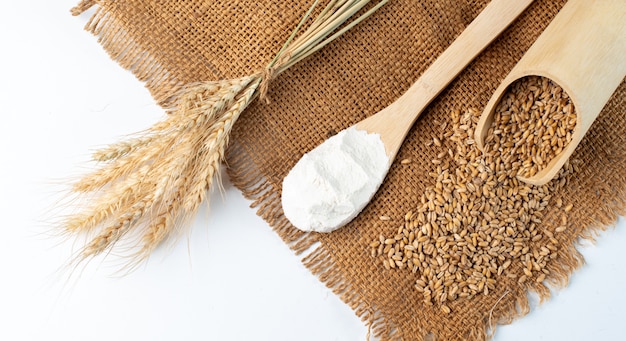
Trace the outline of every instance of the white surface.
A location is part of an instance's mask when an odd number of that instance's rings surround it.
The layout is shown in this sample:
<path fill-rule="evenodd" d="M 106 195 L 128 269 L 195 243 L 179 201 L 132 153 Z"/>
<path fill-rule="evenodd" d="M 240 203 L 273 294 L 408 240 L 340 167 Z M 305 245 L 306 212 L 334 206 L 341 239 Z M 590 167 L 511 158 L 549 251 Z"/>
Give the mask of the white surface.
<path fill-rule="evenodd" d="M 0 213 L 3 219 L 0 234 L 0 340 L 267 340 L 288 341 L 365 340 L 366 328 L 350 310 L 312 276 L 261 219 L 248 207 L 249 203 L 228 184 L 224 200 L 215 194 L 210 215 L 203 211 L 194 223 L 189 240 L 182 240 L 169 250 L 161 250 L 144 266 L 125 278 L 111 278 L 112 268 L 92 262 L 79 280 L 67 283 L 57 270 L 69 256 L 72 245 L 44 235 L 50 227 L 46 210 L 54 203 L 60 180 L 84 170 L 90 151 L 123 135 L 145 128 L 162 116 L 146 91 L 132 76 L 109 59 L 92 36 L 81 30 L 87 17 L 73 18 L 67 13 L 74 0 L 37 1 L 6 1 L 0 13 L 0 97 L 2 118 L 0 138 Z M 513 325 L 499 328 L 495 340 L 626 340 L 626 296 L 621 294 L 626 286 L 626 224 L 622 218 L 617 227 L 602 234 L 595 245 L 583 248 L 588 264 L 574 275 L 569 287 Z"/>
<path fill-rule="evenodd" d="M 336 134 L 303 156 L 290 171 L 283 181 L 281 200 L 284 214 L 294 226 L 304 231 L 331 232 L 342 227 L 358 215 L 369 202 L 383 181 L 389 169 L 389 159 L 380 135 L 351 127 Z"/>

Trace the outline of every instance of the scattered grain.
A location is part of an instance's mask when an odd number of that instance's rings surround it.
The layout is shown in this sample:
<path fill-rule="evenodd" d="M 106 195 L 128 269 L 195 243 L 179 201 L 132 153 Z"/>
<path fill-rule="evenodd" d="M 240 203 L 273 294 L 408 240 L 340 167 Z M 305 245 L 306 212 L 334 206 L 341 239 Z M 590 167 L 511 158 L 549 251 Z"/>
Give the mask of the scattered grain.
<path fill-rule="evenodd" d="M 558 198 L 556 201 L 556 206 L 559 208 L 561 208 L 563 204 L 563 202 L 561 198 Z"/>
<path fill-rule="evenodd" d="M 534 186 L 518 181 L 517 176 L 534 167 L 533 161 L 544 164 L 552 157 L 547 152 L 528 162 L 516 160 L 519 150 L 530 148 L 523 143 L 533 140 L 536 145 L 542 143 L 541 136 L 525 132 L 542 128 L 544 133 L 566 129 L 562 125 L 550 123 L 547 129 L 541 127 L 551 120 L 547 116 L 535 117 L 533 122 L 520 120 L 523 116 L 515 114 L 525 108 L 535 115 L 537 103 L 526 101 L 524 105 L 514 96 L 505 97 L 512 109 L 507 113 L 502 111 L 488 133 L 484 153 L 480 152 L 472 141 L 479 113 L 473 109 L 463 115 L 458 111 L 451 114 L 451 121 L 441 139 L 434 137 L 430 146 L 441 149 L 430 173 L 435 183 L 426 188 L 417 207 L 405 216 L 404 225 L 399 228 L 397 236 L 412 236 L 409 240 L 379 237 L 391 251 L 385 256 L 381 254 L 385 268 L 407 269 L 416 276 L 415 289 L 422 294 L 426 304 L 439 304 L 443 312 L 450 310 L 444 302 L 493 292 L 498 278 L 509 278 L 521 284 L 527 281 L 544 282 L 547 273 L 546 264 L 558 255 L 558 242 L 547 228 L 543 227 L 544 211 L 550 201 L 552 193 L 567 183 L 566 177 L 576 169 L 568 161 L 555 180 L 544 186 Z M 526 93 L 527 97 L 547 101 L 540 93 Z M 525 142 L 518 144 L 513 140 L 503 138 L 507 133 Z M 448 139 L 454 151 L 444 146 L 443 139 Z M 554 231 L 561 232 L 565 229 L 561 226 Z M 557 199 L 557 205 L 562 205 L 562 199 Z"/>

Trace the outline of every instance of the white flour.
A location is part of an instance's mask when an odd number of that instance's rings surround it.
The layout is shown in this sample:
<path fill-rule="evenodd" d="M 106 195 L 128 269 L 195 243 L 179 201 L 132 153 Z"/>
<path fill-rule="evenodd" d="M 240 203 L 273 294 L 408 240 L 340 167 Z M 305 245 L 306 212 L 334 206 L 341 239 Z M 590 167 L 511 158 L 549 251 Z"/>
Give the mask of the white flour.
<path fill-rule="evenodd" d="M 353 127 L 342 131 L 303 156 L 289 173 L 283 182 L 282 195 L 282 204 L 285 215 L 293 225 L 304 231 L 330 232 L 348 223 L 366 206 L 384 179 L 389 168 L 389 159 L 379 134 L 369 134 Z"/>

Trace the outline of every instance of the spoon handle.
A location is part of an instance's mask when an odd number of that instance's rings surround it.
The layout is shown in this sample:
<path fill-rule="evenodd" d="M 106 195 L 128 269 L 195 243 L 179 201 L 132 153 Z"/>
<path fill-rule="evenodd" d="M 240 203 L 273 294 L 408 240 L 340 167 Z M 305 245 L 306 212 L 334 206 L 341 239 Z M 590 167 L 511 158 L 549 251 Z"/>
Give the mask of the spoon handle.
<path fill-rule="evenodd" d="M 381 134 L 391 164 L 406 135 L 415 121 L 432 100 L 479 54 L 531 4 L 533 0 L 492 0 L 482 11 L 404 94 L 393 103 L 378 113 L 356 124 L 358 129 Z"/>

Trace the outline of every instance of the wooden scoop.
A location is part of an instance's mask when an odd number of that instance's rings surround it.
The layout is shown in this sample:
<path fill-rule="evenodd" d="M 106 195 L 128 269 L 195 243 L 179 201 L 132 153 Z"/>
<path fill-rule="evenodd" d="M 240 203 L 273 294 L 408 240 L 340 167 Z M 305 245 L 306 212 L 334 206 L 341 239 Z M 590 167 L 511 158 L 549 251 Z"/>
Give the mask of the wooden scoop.
<path fill-rule="evenodd" d="M 626 75 L 626 0 L 569 0 L 552 22 L 527 52 L 497 89 L 484 110 L 478 123 L 475 133 L 475 140 L 479 149 L 483 150 L 483 145 L 489 128 L 493 121 L 493 114 L 504 93 L 513 82 L 527 76 L 540 76 L 549 78 L 563 88 L 571 99 L 577 114 L 577 123 L 570 143 L 538 173 L 531 177 L 517 177 L 521 181 L 535 185 L 542 185 L 553 179 L 576 148 L 602 109 Z"/>
<path fill-rule="evenodd" d="M 413 123 L 428 105 L 442 90 L 530 4 L 533 0 L 492 0 L 478 16 L 436 60 L 402 96 L 383 110 L 332 137 L 302 157 L 283 180 L 282 203 L 284 214 L 294 226 L 304 231 L 330 232 L 344 225 L 356 216 L 367 204 L 378 189 Z M 354 145 L 343 148 L 335 143 L 341 141 L 350 132 L 358 132 L 360 136 Z M 377 149 L 376 156 L 368 157 L 366 151 L 359 149 L 372 138 L 377 140 Z M 351 155 L 349 160 L 337 161 L 332 157 L 333 153 L 342 152 L 344 148 L 350 151 L 359 151 Z M 354 181 L 345 181 L 346 174 Z M 357 165 L 350 162 L 358 159 Z"/>

